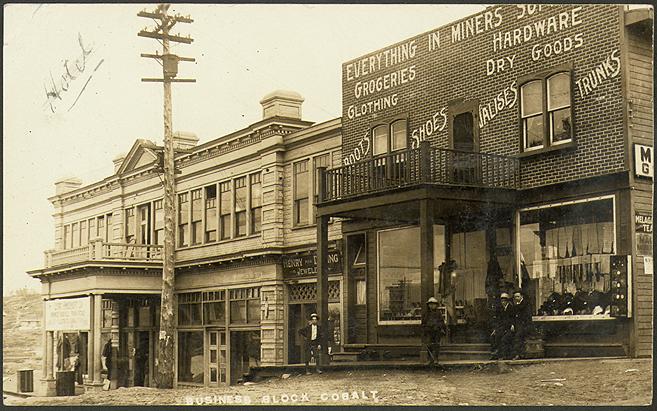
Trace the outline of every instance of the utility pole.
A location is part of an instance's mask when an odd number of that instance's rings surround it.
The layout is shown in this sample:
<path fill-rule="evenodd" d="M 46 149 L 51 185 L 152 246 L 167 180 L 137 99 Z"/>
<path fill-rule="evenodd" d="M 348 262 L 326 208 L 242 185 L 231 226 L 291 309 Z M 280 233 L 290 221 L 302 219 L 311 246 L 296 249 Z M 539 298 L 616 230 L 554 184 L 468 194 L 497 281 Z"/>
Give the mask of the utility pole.
<path fill-rule="evenodd" d="M 153 58 L 163 66 L 163 78 L 141 78 L 145 82 L 162 82 L 164 90 L 164 145 L 163 149 L 164 195 L 164 212 L 165 216 L 164 237 L 164 250 L 160 320 L 159 347 L 156 354 L 155 365 L 155 380 L 157 388 L 173 388 L 175 364 L 175 349 L 174 345 L 176 325 L 174 321 L 175 317 L 175 296 L 174 292 L 175 276 L 174 267 L 176 207 L 175 200 L 175 177 L 176 173 L 174 159 L 175 153 L 172 132 L 171 82 L 195 82 L 195 79 L 176 79 L 179 61 L 196 61 L 192 58 L 180 57 L 170 53 L 169 42 L 174 42 L 190 44 L 194 39 L 169 34 L 171 29 L 176 23 L 193 23 L 192 18 L 179 15 L 168 15 L 169 4 L 161 4 L 152 12 L 142 11 L 137 14 L 139 17 L 152 18 L 157 25 L 153 30 L 144 29 L 139 32 L 137 36 L 152 38 L 157 40 L 163 45 L 162 54 L 141 54 L 142 57 Z"/>

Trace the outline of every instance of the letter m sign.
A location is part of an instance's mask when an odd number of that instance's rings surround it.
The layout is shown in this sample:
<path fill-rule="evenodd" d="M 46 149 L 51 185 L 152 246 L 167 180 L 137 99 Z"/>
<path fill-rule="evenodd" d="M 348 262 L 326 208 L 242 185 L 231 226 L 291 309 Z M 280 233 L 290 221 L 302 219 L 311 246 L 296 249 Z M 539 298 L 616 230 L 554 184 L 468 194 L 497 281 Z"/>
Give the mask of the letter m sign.
<path fill-rule="evenodd" d="M 639 144 L 634 144 L 634 160 L 635 176 L 640 177 L 653 178 L 654 158 L 653 147 Z"/>

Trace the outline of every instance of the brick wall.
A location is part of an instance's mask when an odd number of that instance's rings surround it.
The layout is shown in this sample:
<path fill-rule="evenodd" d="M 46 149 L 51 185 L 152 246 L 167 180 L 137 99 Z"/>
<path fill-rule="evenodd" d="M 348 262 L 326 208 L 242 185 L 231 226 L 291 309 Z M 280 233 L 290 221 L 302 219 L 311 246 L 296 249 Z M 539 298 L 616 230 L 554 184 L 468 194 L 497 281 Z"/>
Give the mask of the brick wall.
<path fill-rule="evenodd" d="M 480 151 L 508 155 L 520 153 L 518 82 L 520 77 L 567 64 L 573 64 L 572 87 L 576 148 L 535 155 L 521 159 L 522 186 L 527 188 L 619 171 L 624 167 L 621 73 L 616 74 L 601 81 L 597 87 L 588 93 L 580 93 L 576 82 L 584 78 L 606 60 L 615 68 L 619 65 L 609 56 L 620 57 L 620 8 L 615 5 L 545 5 L 530 15 L 518 5 L 492 6 L 481 13 L 417 36 L 364 56 L 368 73 L 355 79 L 355 68 L 361 58 L 343 64 L 343 160 L 353 153 L 373 125 L 400 116 L 408 116 L 408 147 L 422 136 L 438 147 L 449 147 L 449 127 L 445 125 L 449 113 L 448 104 L 455 99 L 479 100 Z M 394 72 L 400 79 L 403 74 L 407 82 L 364 96 L 357 86 L 359 81 L 369 81 Z M 361 111 L 363 104 L 389 97 L 391 106 L 393 94 L 398 99 L 393 107 L 366 110 L 364 115 L 356 115 L 355 110 Z M 408 59 L 386 67 L 386 54 L 391 62 L 391 54 L 400 47 L 409 47 Z M 561 46 L 562 52 L 532 60 L 532 49 L 536 46 L 544 51 L 546 43 L 552 45 L 552 51 Z M 474 34 L 462 35 L 460 40 L 453 41 L 453 28 L 470 24 L 475 28 Z M 535 24 L 549 26 L 552 19 L 558 29 L 537 37 Z M 493 116 L 489 119 L 482 111 L 496 104 L 498 95 L 503 101 L 501 110 L 492 109 Z M 504 45 L 506 32 L 513 43 L 515 36 L 516 44 Z M 500 59 L 500 70 L 490 70 Z M 533 32 L 525 42 L 525 30 Z M 570 44 L 570 50 L 564 52 L 566 43 Z M 493 39 L 502 38 L 501 44 Z M 414 55 L 409 51 L 416 46 Z M 379 70 L 379 55 L 382 63 Z"/>

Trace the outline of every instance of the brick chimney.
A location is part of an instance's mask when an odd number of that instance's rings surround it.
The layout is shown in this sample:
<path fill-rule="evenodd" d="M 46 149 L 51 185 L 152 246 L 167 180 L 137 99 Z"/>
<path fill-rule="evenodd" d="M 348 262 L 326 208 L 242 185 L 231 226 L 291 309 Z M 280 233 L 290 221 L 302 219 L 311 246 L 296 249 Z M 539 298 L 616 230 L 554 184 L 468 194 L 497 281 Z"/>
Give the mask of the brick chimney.
<path fill-rule="evenodd" d="M 118 172 L 118 171 L 126 157 L 126 153 L 122 153 L 118 155 L 112 160 L 114 164 L 114 173 Z"/>
<path fill-rule="evenodd" d="M 199 139 L 195 133 L 177 131 L 179 132 L 174 132 L 172 136 L 173 140 L 174 148 L 183 149 L 190 149 L 195 147 L 198 143 Z"/>
<path fill-rule="evenodd" d="M 281 90 L 276 90 L 266 95 L 260 102 L 263 108 L 263 119 L 265 119 L 276 116 L 298 119 L 301 119 L 302 115 L 301 107 L 304 99 L 299 93 L 293 91 Z"/>
<path fill-rule="evenodd" d="M 66 177 L 68 178 L 63 178 L 55 182 L 56 195 L 60 195 L 74 190 L 78 188 L 82 185 L 82 181 L 78 178 L 74 177 Z"/>

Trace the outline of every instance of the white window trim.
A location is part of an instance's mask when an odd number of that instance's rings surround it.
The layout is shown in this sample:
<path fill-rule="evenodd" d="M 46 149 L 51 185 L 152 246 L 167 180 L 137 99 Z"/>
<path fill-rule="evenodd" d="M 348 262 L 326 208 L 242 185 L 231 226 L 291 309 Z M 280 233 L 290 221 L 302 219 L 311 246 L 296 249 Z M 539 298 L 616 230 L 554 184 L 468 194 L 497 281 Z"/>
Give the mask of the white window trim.
<path fill-rule="evenodd" d="M 554 128 L 551 113 L 565 108 L 570 108 L 572 113 L 572 84 L 569 84 L 569 90 L 570 104 L 557 107 L 550 109 L 550 79 L 559 75 L 566 74 L 570 82 L 572 83 L 572 76 L 569 72 L 563 71 L 555 73 L 545 79 L 546 85 L 546 93 L 547 113 L 549 124 L 549 132 L 550 146 L 565 144 L 572 142 L 573 138 L 571 128 L 571 138 L 555 142 L 553 139 L 554 137 Z M 571 117 L 571 123 L 572 121 L 572 115 Z"/>

